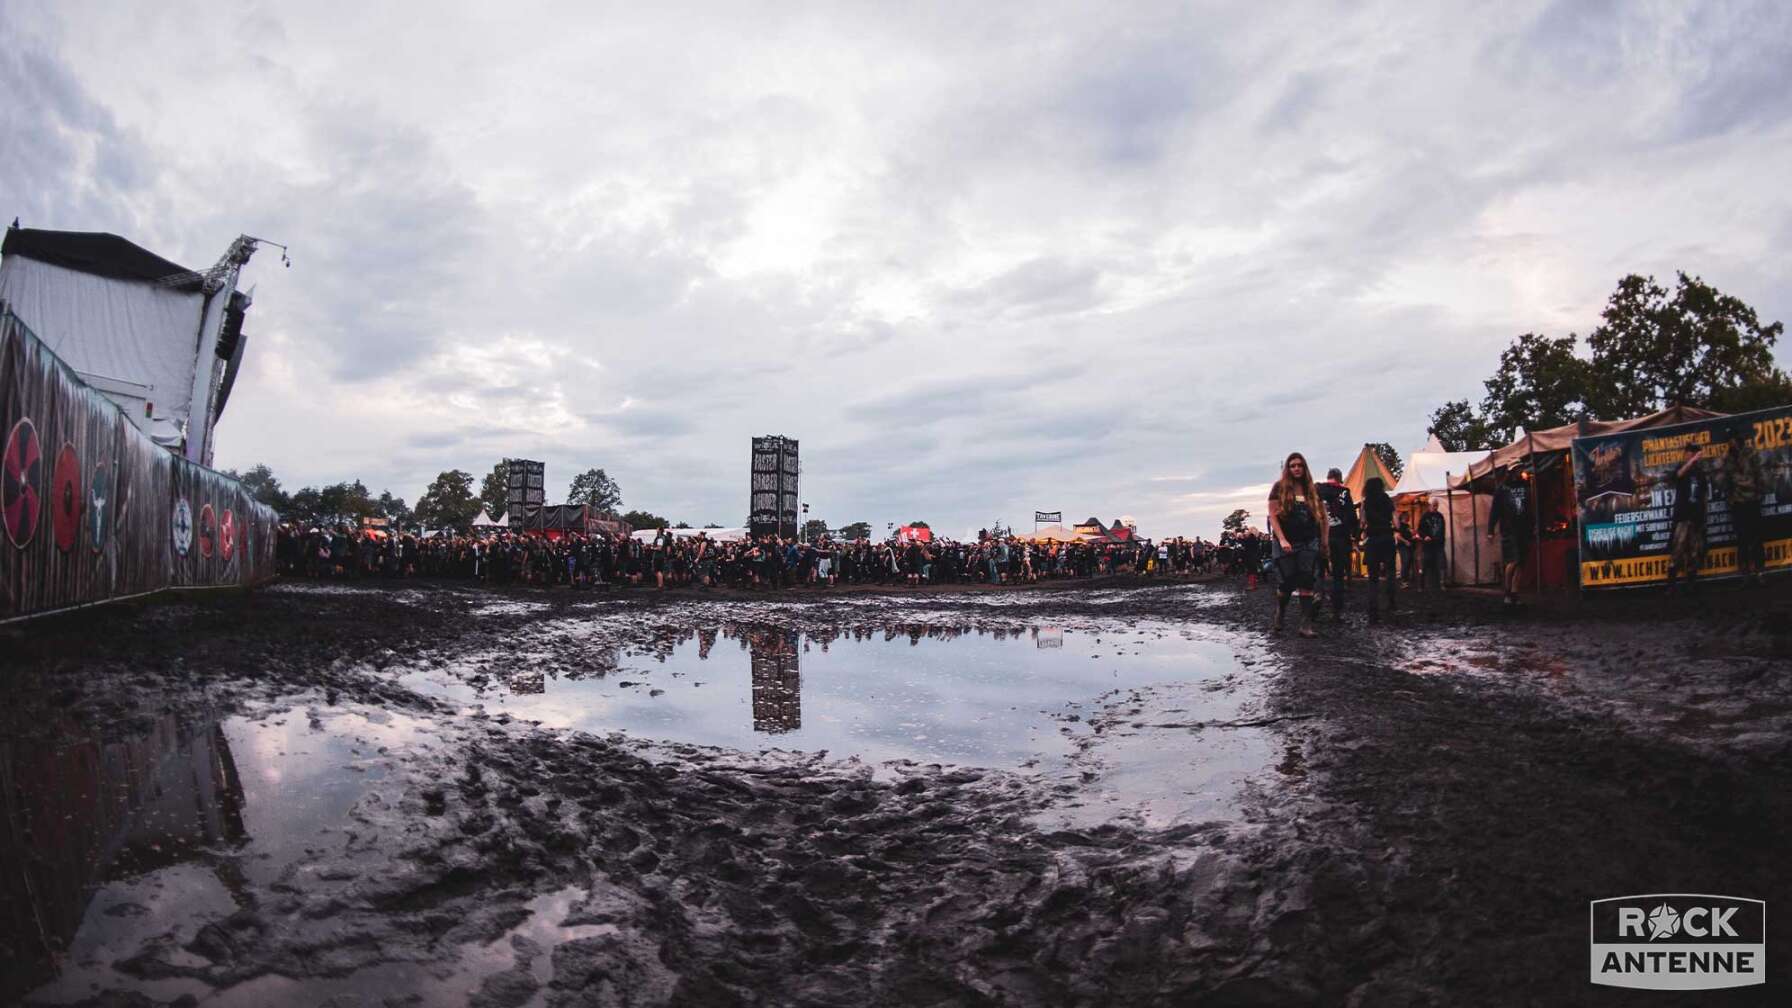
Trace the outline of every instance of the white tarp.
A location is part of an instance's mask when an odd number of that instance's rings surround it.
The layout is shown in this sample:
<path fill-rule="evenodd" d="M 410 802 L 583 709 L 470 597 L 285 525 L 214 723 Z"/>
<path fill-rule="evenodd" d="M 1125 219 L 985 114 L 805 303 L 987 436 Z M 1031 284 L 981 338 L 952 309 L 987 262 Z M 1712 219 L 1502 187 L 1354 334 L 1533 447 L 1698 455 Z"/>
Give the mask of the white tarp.
<path fill-rule="evenodd" d="M 1447 452 L 1436 436 L 1432 435 L 1423 448 L 1410 454 L 1405 460 L 1403 472 L 1391 494 L 1422 493 L 1442 494 L 1447 488 L 1446 473 L 1449 481 L 1460 481 L 1465 477 L 1471 464 L 1486 459 L 1490 450 L 1459 452 Z"/>
<path fill-rule="evenodd" d="M 196 357 L 204 295 L 80 272 L 15 254 L 0 258 L 0 297 L 53 353 L 116 403 L 138 428 L 162 444 L 178 444 L 191 416 Z M 151 403 L 154 418 L 145 417 Z"/>
<path fill-rule="evenodd" d="M 496 520 L 491 518 L 486 510 L 482 508 L 478 515 L 470 525 L 474 528 L 486 528 L 493 527 L 508 528 L 508 522 Z"/>

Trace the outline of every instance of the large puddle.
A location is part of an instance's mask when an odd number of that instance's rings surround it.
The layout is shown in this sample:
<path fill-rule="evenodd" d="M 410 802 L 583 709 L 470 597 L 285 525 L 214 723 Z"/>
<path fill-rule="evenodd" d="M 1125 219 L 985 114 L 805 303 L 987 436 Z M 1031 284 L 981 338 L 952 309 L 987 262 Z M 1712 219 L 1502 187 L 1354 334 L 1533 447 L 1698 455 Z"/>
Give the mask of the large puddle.
<path fill-rule="evenodd" d="M 548 656 L 516 652 L 482 655 L 404 674 L 403 686 L 479 711 L 539 722 L 545 726 L 747 750 L 791 749 L 876 762 L 902 759 L 1009 769 L 1072 754 L 1090 730 L 1089 713 L 1114 692 L 1173 683 L 1219 688 L 1198 690 L 1201 718 L 1234 718 L 1251 691 L 1241 688 L 1237 646 L 1226 638 L 1164 623 L 1093 629 L 1025 627 L 1012 630 L 941 626 L 895 631 L 806 631 L 754 623 L 729 623 L 710 629 L 669 634 L 649 646 L 573 645 Z"/>
<path fill-rule="evenodd" d="M 1060 796 L 1051 814 L 1064 823 L 1089 824 L 1120 819 L 1156 826 L 1226 816 L 1241 787 L 1275 763 L 1273 738 L 1248 720 L 1262 680 L 1247 643 L 1211 628 L 1157 623 L 990 627 L 911 624 L 903 630 L 815 631 L 740 620 L 703 630 L 665 629 L 646 643 L 608 644 L 601 618 L 534 624 L 515 648 L 397 670 L 404 686 L 450 701 L 465 716 L 502 714 L 556 728 L 745 751 L 795 750 L 877 763 L 902 760 L 1015 770 L 1043 778 Z M 270 974 L 219 992 L 179 972 L 206 944 L 205 926 L 283 892 L 317 891 L 345 880 L 315 875 L 319 863 L 360 863 L 374 819 L 390 824 L 414 772 L 407 767 L 460 731 L 448 717 L 423 717 L 302 696 L 290 705 L 219 718 L 199 712 L 165 715 L 147 733 L 105 741 L 70 729 L 56 743 L 0 743 L 6 829 L 0 834 L 1 956 L 7 964 L 0 1002 L 28 993 L 33 1003 L 75 1003 L 109 989 L 129 989 L 161 1003 L 190 994 L 204 1004 L 295 1005 L 405 991 L 458 1004 L 500 971 L 525 971 L 544 982 L 547 960 L 523 952 L 585 934 L 562 926 L 576 889 L 546 894 L 529 904 L 530 916 L 504 938 L 454 953 L 454 968 L 397 963 L 350 971 L 342 980 L 298 983 Z M 132 962 L 146 946 L 161 949 L 153 970 Z M 367 864 L 392 853 L 368 849 Z"/>

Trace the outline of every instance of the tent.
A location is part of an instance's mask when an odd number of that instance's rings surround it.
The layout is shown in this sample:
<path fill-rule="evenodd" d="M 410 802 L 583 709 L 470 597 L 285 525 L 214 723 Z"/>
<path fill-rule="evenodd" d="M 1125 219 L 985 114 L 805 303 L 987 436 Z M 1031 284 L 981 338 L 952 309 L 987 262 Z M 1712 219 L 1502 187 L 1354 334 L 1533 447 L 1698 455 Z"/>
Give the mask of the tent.
<path fill-rule="evenodd" d="M 1569 454 L 1574 438 L 1621 433 L 1719 417 L 1727 415 L 1695 407 L 1675 405 L 1641 417 L 1614 421 L 1584 420 L 1540 431 L 1522 432 L 1510 444 L 1494 450 L 1470 466 L 1465 485 L 1491 492 L 1499 472 L 1515 472 L 1526 481 L 1532 480 L 1533 516 L 1541 534 L 1535 538 L 1534 559 L 1525 565 L 1524 581 L 1544 590 L 1574 588 L 1579 582 L 1578 546 L 1578 506 Z"/>
<path fill-rule="evenodd" d="M 490 528 L 508 528 L 508 522 L 491 518 L 486 510 L 482 508 L 471 524 L 473 529 Z"/>
<path fill-rule="evenodd" d="M 1475 531 L 1486 529 L 1491 510 L 1491 494 L 1474 494 L 1464 487 L 1469 467 L 1487 457 L 1489 451 L 1448 452 L 1434 434 L 1421 449 L 1408 454 L 1399 482 L 1391 492 L 1398 506 L 1414 525 L 1432 500 L 1437 502 L 1446 521 L 1446 556 L 1449 581 L 1461 584 L 1496 583 L 1499 577 L 1498 548 L 1482 541 Z"/>
<path fill-rule="evenodd" d="M 1344 482 L 1355 500 L 1362 500 L 1366 480 L 1371 477 L 1381 477 L 1385 489 L 1391 492 L 1397 482 L 1382 459 L 1371 444 L 1365 443 L 1357 458 L 1346 474 Z M 1313 474 L 1316 479 L 1321 474 Z"/>

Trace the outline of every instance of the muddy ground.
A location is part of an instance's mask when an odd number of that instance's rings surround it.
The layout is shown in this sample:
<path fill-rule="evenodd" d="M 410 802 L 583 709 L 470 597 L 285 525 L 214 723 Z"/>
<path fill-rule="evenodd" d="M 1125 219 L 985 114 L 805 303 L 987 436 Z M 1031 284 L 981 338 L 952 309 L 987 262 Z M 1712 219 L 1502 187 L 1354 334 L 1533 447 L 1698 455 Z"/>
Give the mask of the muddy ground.
<path fill-rule="evenodd" d="M 863 1005 L 1278 1005 L 1783 1003 L 1792 947 L 1770 929 L 1768 987 L 1689 999 L 1587 984 L 1587 900 L 1643 892 L 1718 892 L 1787 905 L 1792 883 L 1792 591 L 1712 587 L 1697 602 L 1635 594 L 1505 612 L 1490 595 L 1407 593 L 1396 617 L 1370 627 L 1357 607 L 1312 640 L 1268 634 L 1270 596 L 1225 580 L 1201 585 L 1067 585 L 1026 592 L 863 593 L 718 596 L 475 591 L 461 585 L 285 586 L 251 595 L 112 607 L 3 631 L 8 710 L 0 718 L 0 782 L 6 789 L 0 1003 L 88 1004 Z M 588 636 L 559 642 L 541 626 L 596 611 L 617 646 L 648 649 L 724 619 L 818 632 L 1025 631 L 1038 626 L 1194 625 L 1226 632 L 1241 654 L 1239 713 L 1199 718 L 1174 686 L 1114 690 L 1074 715 L 1088 769 L 1074 775 L 730 750 L 552 729 L 467 709 L 406 687 L 400 670 L 449 666 L 465 654 L 507 654 L 571 677 L 609 672 Z M 354 768 L 379 784 L 349 791 L 318 837 L 268 852 L 242 840 L 241 810 L 222 800 L 218 823 L 199 837 L 106 848 L 104 802 L 70 753 L 136 752 L 159 731 L 208 753 L 192 727 L 226 718 L 280 732 L 358 726 Z M 1088 816 L 1107 754 L 1128 745 L 1199 748 L 1218 731 L 1267 732 L 1275 759 L 1211 817 Z M 200 870 L 213 902 L 160 919 L 167 893 L 132 889 L 134 874 L 166 879 Z M 118 941 L 76 940 L 117 925 Z"/>

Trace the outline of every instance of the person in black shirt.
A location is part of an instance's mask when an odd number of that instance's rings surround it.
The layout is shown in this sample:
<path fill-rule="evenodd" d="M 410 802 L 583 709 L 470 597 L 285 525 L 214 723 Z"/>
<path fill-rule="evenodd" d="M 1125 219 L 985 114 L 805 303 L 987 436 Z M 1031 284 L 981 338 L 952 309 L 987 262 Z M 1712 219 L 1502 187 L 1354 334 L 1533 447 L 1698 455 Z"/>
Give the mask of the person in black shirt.
<path fill-rule="evenodd" d="M 1495 494 L 1491 510 L 1488 536 L 1490 540 L 1498 533 L 1502 545 L 1504 601 L 1507 606 L 1516 606 L 1519 600 L 1517 590 L 1523 566 L 1533 538 L 1533 532 L 1527 473 L 1507 471 Z"/>
<path fill-rule="evenodd" d="M 1702 446 L 1685 460 L 1676 472 L 1668 576 L 1669 592 L 1677 590 L 1678 575 L 1685 574 L 1687 590 L 1696 592 L 1697 582 L 1705 557 L 1706 545 L 1706 513 L 1711 489 L 1710 482 L 1703 465 L 1705 450 Z"/>
<path fill-rule="evenodd" d="M 1386 603 L 1390 613 L 1395 609 L 1394 560 L 1394 506 L 1380 477 L 1369 477 L 1364 483 L 1364 498 L 1361 505 L 1365 555 L 1370 592 L 1368 612 L 1369 623 L 1378 623 L 1382 579 L 1387 578 Z"/>
<path fill-rule="evenodd" d="M 1328 470 L 1327 481 L 1318 485 L 1318 493 L 1325 507 L 1328 527 L 1327 544 L 1327 559 L 1331 580 L 1331 608 L 1334 621 L 1341 621 L 1345 588 L 1351 561 L 1352 546 L 1360 530 L 1356 505 L 1349 490 L 1342 482 L 1342 473 L 1338 468 Z"/>
<path fill-rule="evenodd" d="M 1441 576 L 1446 535 L 1446 521 L 1440 511 L 1438 502 L 1433 499 L 1428 510 L 1421 518 L 1418 527 L 1418 535 L 1422 548 L 1423 556 L 1421 573 L 1423 586 L 1436 590 L 1441 590 Z"/>
<path fill-rule="evenodd" d="M 1297 595 L 1301 598 L 1302 623 L 1298 633 L 1305 638 L 1317 635 L 1313 626 L 1315 605 L 1314 590 L 1321 549 L 1322 531 L 1326 526 L 1325 509 L 1304 457 L 1298 451 L 1287 456 L 1280 477 L 1271 489 L 1269 500 L 1269 524 L 1282 553 L 1277 559 L 1278 583 L 1277 611 L 1271 630 L 1280 631 L 1291 596 Z"/>

